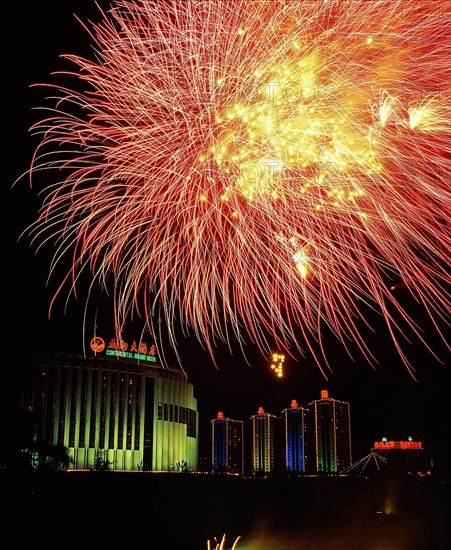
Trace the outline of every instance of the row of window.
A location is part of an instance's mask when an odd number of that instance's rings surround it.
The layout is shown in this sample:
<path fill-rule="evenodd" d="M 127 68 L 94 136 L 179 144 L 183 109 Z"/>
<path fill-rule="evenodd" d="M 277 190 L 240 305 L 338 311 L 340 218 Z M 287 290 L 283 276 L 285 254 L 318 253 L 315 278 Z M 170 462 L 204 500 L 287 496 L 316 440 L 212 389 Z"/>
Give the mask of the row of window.
<path fill-rule="evenodd" d="M 196 437 L 197 432 L 196 428 L 197 424 L 197 413 L 195 410 L 175 404 L 158 402 L 158 420 L 187 424 L 187 437 Z"/>
<path fill-rule="evenodd" d="M 47 366 L 35 371 L 29 394 L 27 398 L 29 410 L 34 411 L 36 418 L 36 430 L 42 440 L 52 443 L 58 443 L 69 447 L 135 450 L 139 449 L 141 433 L 142 385 L 144 381 L 141 373 L 59 366 Z M 195 438 L 197 434 L 197 412 L 189 408 L 167 403 L 158 403 L 158 419 L 187 424 L 187 436 Z M 147 405 L 147 417 L 152 412 L 153 406 L 150 401 Z"/>

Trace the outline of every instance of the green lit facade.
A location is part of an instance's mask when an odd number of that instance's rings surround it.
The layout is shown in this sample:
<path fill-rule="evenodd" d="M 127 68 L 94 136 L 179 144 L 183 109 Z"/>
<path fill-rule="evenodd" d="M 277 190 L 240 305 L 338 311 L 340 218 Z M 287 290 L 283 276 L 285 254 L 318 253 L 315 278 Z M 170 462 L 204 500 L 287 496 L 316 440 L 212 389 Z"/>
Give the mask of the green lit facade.
<path fill-rule="evenodd" d="M 316 450 L 316 472 L 320 474 L 337 474 L 352 464 L 351 445 L 350 410 L 349 403 L 329 398 L 326 393 L 326 397 L 310 403 L 310 408 L 313 413 L 312 419 L 314 423 L 313 428 L 314 443 Z"/>
<path fill-rule="evenodd" d="M 61 354 L 43 354 L 35 356 L 23 391 L 23 407 L 34 415 L 34 429 L 38 439 L 53 445 L 60 444 L 67 448 L 72 461 L 70 469 L 89 469 L 93 464 L 98 452 L 102 451 L 112 463 L 113 470 L 129 470 L 168 471 L 176 468 L 178 462 L 186 462 L 193 470 L 198 468 L 198 420 L 197 402 L 191 385 L 182 371 L 176 368 L 164 368 L 157 363 L 138 362 L 127 357 L 65 355 Z"/>

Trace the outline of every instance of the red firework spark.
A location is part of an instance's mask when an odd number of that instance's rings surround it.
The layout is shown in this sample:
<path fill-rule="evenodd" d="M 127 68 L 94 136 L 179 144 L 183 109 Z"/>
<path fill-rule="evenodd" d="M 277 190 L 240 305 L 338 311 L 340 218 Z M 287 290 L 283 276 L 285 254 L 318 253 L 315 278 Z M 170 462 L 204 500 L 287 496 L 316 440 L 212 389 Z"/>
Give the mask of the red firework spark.
<path fill-rule="evenodd" d="M 344 343 L 355 341 L 370 362 L 374 357 L 359 329 L 366 322 L 362 303 L 380 312 L 404 362 L 410 368 L 402 346 L 401 320 L 428 345 L 414 319 L 399 304 L 391 288 L 401 280 L 434 320 L 447 319 L 451 303 L 446 289 L 450 264 L 450 143 L 450 6 L 448 1 L 262 1 L 238 0 L 134 1 L 118 0 L 107 13 L 100 10 L 100 22 L 85 27 L 96 47 L 94 59 L 65 55 L 74 66 L 75 86 L 46 85 L 57 90 L 49 114 L 31 129 L 43 135 L 29 173 L 49 169 L 58 171 L 33 230 L 34 238 L 56 239 L 55 265 L 71 250 L 73 266 L 56 294 L 68 283 L 74 291 L 79 273 L 88 266 L 93 278 L 105 286 L 111 273 L 114 277 L 115 315 L 118 334 L 131 311 L 137 311 L 152 328 L 161 311 L 170 334 L 170 344 L 176 349 L 176 325 L 191 328 L 213 357 L 217 340 L 229 343 L 246 335 L 267 355 L 272 345 L 291 354 L 322 345 L 325 325 Z"/>

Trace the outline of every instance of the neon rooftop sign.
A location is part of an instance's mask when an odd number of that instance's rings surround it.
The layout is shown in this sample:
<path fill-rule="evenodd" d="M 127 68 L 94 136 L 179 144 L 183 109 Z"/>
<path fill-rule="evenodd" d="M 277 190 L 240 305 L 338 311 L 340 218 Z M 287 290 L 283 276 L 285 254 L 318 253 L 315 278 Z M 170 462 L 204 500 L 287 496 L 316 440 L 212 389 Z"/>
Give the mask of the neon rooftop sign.
<path fill-rule="evenodd" d="M 157 363 L 155 344 L 148 345 L 147 343 L 140 341 L 138 345 L 134 339 L 131 344 L 130 344 L 124 340 L 119 340 L 115 338 L 112 338 L 107 346 L 104 339 L 98 336 L 91 339 L 90 344 L 90 348 L 96 354 L 105 351 L 106 356 L 112 356 Z"/>

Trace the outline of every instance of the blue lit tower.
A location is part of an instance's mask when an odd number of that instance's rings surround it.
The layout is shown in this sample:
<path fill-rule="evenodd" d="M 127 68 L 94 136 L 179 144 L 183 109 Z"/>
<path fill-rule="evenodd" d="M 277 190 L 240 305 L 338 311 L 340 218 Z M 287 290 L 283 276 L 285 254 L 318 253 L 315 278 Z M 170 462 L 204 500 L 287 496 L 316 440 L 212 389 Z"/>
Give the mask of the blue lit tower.
<path fill-rule="evenodd" d="M 243 475 L 244 468 L 243 451 L 243 421 L 235 420 L 224 417 L 223 412 L 219 411 L 216 419 L 211 420 L 212 428 L 212 463 L 213 471 L 219 473 L 225 473 Z"/>
<path fill-rule="evenodd" d="M 279 419 L 275 416 L 264 412 L 264 407 L 258 407 L 258 414 L 251 416 L 252 428 L 252 472 L 254 476 L 264 475 L 275 472 L 276 468 L 277 422 Z"/>
<path fill-rule="evenodd" d="M 298 405 L 296 400 L 291 400 L 291 407 L 282 410 L 283 431 L 282 433 L 284 452 L 284 467 L 287 472 L 296 473 L 306 472 L 306 434 L 307 430 L 306 421 L 306 415 L 308 411 Z"/>
<path fill-rule="evenodd" d="M 350 466 L 352 462 L 351 449 L 350 408 L 349 403 L 336 400 L 328 397 L 328 390 L 321 390 L 321 398 L 310 403 L 313 412 L 314 432 L 313 436 L 316 449 L 316 469 L 317 473 L 326 474 L 335 474 Z"/>

